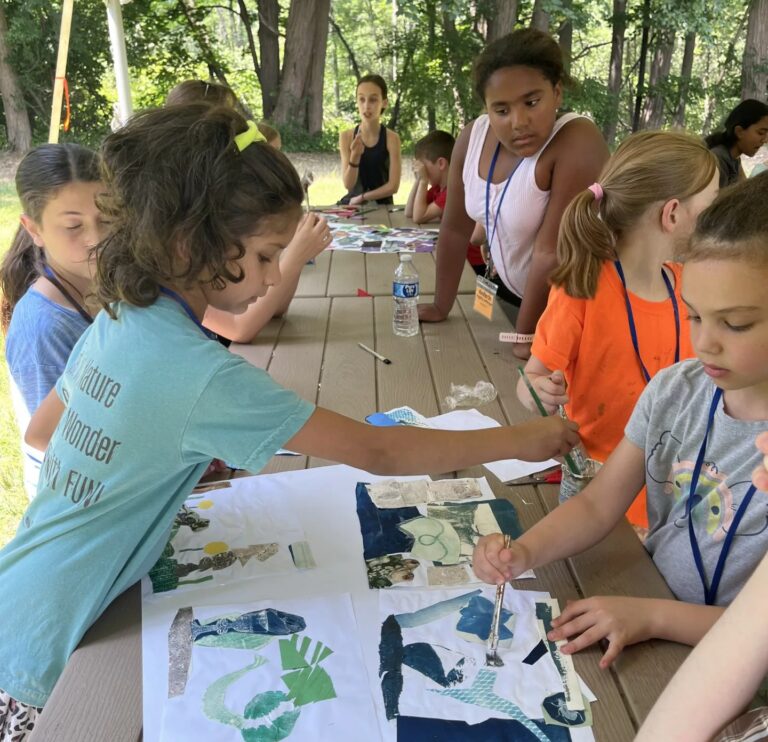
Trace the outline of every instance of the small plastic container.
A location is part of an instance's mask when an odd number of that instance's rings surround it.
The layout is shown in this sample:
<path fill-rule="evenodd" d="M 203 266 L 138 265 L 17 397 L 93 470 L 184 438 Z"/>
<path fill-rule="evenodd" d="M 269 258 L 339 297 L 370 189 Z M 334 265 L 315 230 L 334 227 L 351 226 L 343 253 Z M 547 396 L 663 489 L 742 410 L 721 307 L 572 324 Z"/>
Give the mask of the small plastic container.
<path fill-rule="evenodd" d="M 586 461 L 586 467 L 580 475 L 575 475 L 565 463 L 561 467 L 562 475 L 560 487 L 559 500 L 561 504 L 583 490 L 595 476 L 602 466 L 602 463 L 589 457 Z"/>

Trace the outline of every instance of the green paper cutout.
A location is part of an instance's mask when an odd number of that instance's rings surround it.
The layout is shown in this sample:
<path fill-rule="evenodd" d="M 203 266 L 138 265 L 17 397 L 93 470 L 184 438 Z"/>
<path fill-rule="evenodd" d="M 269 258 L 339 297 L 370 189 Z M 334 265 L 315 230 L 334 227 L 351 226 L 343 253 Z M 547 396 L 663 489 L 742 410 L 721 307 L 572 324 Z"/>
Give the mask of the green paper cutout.
<path fill-rule="evenodd" d="M 195 646 L 201 646 L 221 648 L 253 650 L 259 650 L 265 646 L 275 638 L 273 636 L 265 635 L 244 634 L 231 633 L 220 635 L 213 635 L 201 638 L 195 642 Z"/>
<path fill-rule="evenodd" d="M 334 698 L 336 695 L 332 680 L 325 670 L 317 666 L 334 652 L 320 641 L 315 643 L 311 661 L 307 661 L 306 656 L 311 644 L 309 637 L 302 637 L 301 646 L 298 645 L 298 636 L 294 635 L 287 639 L 280 639 L 281 660 L 283 669 L 291 671 L 282 676 L 283 681 L 289 689 L 288 699 L 293 699 L 296 706 Z"/>
<path fill-rule="evenodd" d="M 246 719 L 257 719 L 261 717 L 266 716 L 277 708 L 283 702 L 289 700 L 283 691 L 267 691 L 257 694 L 246 706 L 243 714 Z"/>
<path fill-rule="evenodd" d="M 461 543 L 459 535 L 449 521 L 437 518 L 420 517 L 399 524 L 398 528 L 414 537 L 414 543 L 410 553 L 416 557 L 443 564 L 449 565 L 458 563 L 461 550 Z"/>
<path fill-rule="evenodd" d="M 203 696 L 203 711 L 207 717 L 215 721 L 241 729 L 245 723 L 243 717 L 230 711 L 225 702 L 226 690 L 236 681 L 261 665 L 266 664 L 267 660 L 259 655 L 255 655 L 254 662 L 237 671 L 225 675 L 213 682 L 206 690 Z"/>
<path fill-rule="evenodd" d="M 330 677 L 324 669 L 316 667 L 308 667 L 293 671 L 282 676 L 283 681 L 289 689 L 288 698 L 293 700 L 295 705 L 299 706 L 330 699 L 336 698 L 335 688 Z"/>
<path fill-rule="evenodd" d="M 245 742 L 278 742 L 286 738 L 291 734 L 300 714 L 300 710 L 295 710 L 286 712 L 269 725 L 256 728 L 241 729 L 241 734 Z"/>

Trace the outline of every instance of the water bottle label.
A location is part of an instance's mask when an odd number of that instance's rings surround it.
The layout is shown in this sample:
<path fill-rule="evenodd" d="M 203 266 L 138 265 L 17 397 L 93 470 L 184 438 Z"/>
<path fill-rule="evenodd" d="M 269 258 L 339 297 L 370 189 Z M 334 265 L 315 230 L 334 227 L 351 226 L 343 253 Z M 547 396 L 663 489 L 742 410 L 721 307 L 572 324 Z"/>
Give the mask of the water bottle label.
<path fill-rule="evenodd" d="M 406 284 L 397 282 L 393 282 L 393 297 L 400 298 L 417 298 L 419 295 L 419 282 Z"/>

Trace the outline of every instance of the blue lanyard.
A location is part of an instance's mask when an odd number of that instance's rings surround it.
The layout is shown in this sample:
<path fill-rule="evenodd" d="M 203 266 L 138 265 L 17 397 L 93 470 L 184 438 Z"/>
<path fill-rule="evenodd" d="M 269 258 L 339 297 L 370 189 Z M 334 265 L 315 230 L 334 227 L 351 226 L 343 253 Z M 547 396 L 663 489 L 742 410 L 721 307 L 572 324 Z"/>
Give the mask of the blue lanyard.
<path fill-rule="evenodd" d="M 209 339 L 216 340 L 218 339 L 218 335 L 209 330 L 202 325 L 189 305 L 179 294 L 165 287 L 159 286 L 159 292 L 177 302 L 190 318 Z"/>
<path fill-rule="evenodd" d="M 521 157 L 511 171 L 507 179 L 497 206 L 496 213 L 494 219 L 492 233 L 490 230 L 490 188 L 492 178 L 500 151 L 501 144 L 499 142 L 494 152 L 490 165 L 486 183 L 485 202 L 485 215 L 486 237 L 489 250 L 492 246 L 496 231 L 498 219 L 503 201 L 512 178 L 522 161 Z"/>
<path fill-rule="evenodd" d="M 646 384 L 650 381 L 651 377 L 643 361 L 640 353 L 637 332 L 623 270 L 618 258 L 614 263 L 616 269 L 623 287 L 629 327 L 632 343 Z M 672 303 L 674 315 L 676 337 L 674 363 L 679 362 L 680 348 L 680 325 L 679 310 L 673 287 L 668 277 L 662 267 L 662 276 L 666 286 L 669 297 Z"/>
<path fill-rule="evenodd" d="M 705 454 L 708 436 L 713 423 L 716 410 L 723 393 L 722 389 L 716 388 L 709 411 L 706 431 L 693 470 L 686 506 L 686 516 L 688 520 L 689 537 L 695 563 L 698 572 L 703 586 L 705 602 L 708 606 L 714 604 L 727 557 L 740 523 L 756 490 L 754 484 L 750 487 L 744 497 L 728 530 L 716 564 L 711 586 L 707 587 L 707 581 L 703 563 L 693 523 L 692 509 L 705 498 L 696 499 L 696 492 Z"/>

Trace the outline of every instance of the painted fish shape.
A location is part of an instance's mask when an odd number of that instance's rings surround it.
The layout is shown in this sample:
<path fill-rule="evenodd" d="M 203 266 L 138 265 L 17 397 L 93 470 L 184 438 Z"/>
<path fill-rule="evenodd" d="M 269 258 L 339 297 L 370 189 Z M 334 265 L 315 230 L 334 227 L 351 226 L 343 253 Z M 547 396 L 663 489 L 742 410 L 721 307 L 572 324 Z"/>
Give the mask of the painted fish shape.
<path fill-rule="evenodd" d="M 233 619 L 221 618 L 209 623 L 202 624 L 195 618 L 190 624 L 191 637 L 194 642 L 204 637 L 232 633 L 243 633 L 267 635 L 286 635 L 300 632 L 306 628 L 306 623 L 303 617 L 271 608 L 267 608 L 243 614 Z"/>

